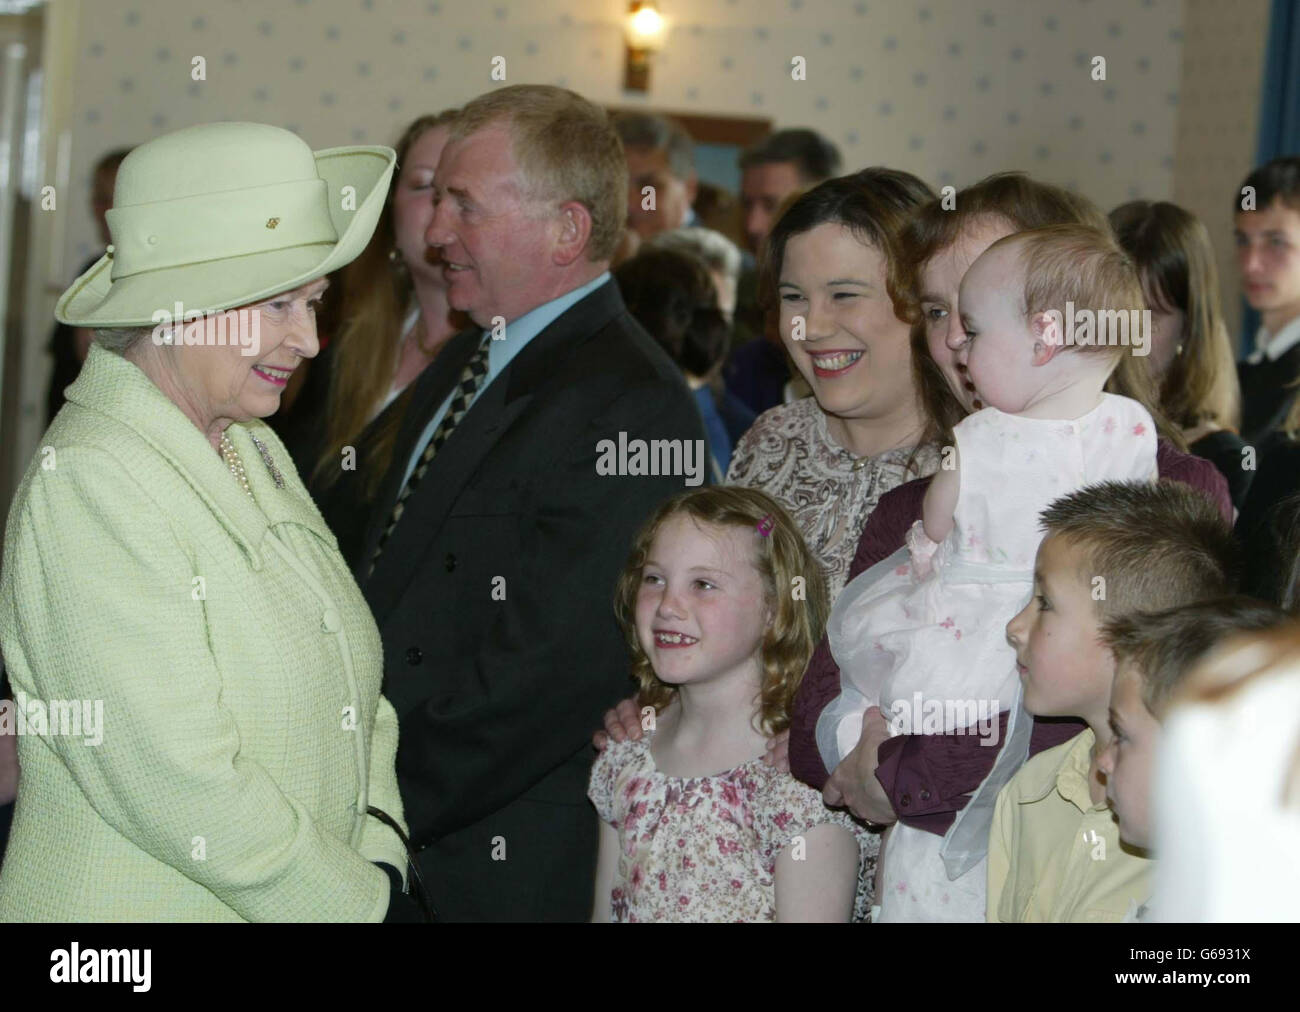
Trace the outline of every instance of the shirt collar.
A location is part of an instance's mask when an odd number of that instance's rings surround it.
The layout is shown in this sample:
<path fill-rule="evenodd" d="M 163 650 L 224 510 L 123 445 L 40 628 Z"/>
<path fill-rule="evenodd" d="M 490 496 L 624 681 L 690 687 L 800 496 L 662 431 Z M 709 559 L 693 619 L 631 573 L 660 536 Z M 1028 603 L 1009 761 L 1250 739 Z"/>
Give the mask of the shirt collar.
<path fill-rule="evenodd" d="M 585 284 L 562 294 L 524 313 L 513 321 L 507 321 L 506 328 L 508 337 L 506 343 L 511 343 L 510 338 L 521 338 L 524 342 L 539 333 L 556 318 L 581 299 L 611 278 L 611 273 L 607 270 L 602 274 Z M 488 328 L 483 331 L 484 336 L 490 335 L 492 329 Z"/>
<path fill-rule="evenodd" d="M 1094 732 L 1088 728 L 1071 740 L 1059 765 L 1038 764 L 1037 768 L 1025 767 L 1021 772 L 1026 775 L 1022 786 L 1024 803 L 1041 801 L 1054 791 L 1085 814 L 1099 807 L 1092 801 L 1088 778 L 1091 764 L 1091 754 L 1095 741 Z"/>
<path fill-rule="evenodd" d="M 1287 323 L 1272 336 L 1262 325 L 1257 332 L 1255 343 L 1256 351 L 1251 361 L 1258 362 L 1266 358 L 1270 361 L 1276 361 L 1297 344 L 1300 344 L 1300 315 Z"/>
<path fill-rule="evenodd" d="M 579 301 L 611 279 L 611 273 L 607 270 L 591 281 L 530 310 L 505 326 L 505 340 L 489 340 L 489 374 L 496 377 L 530 340 L 539 334 L 556 319 Z M 491 330 L 483 330 L 483 338 L 490 337 Z"/>

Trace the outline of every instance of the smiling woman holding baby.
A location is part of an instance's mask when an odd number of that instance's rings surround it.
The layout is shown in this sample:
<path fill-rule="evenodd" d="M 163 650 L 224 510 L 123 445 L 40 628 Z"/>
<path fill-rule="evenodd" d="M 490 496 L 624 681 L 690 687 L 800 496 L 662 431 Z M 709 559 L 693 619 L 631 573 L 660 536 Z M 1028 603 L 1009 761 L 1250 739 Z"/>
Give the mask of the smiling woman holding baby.
<path fill-rule="evenodd" d="M 382 921 L 402 887 L 405 858 L 395 770 L 397 719 L 379 690 L 382 667 L 378 630 L 330 534 L 279 441 L 262 419 L 274 413 L 292 370 L 319 351 L 313 314 L 329 273 L 358 256 L 376 224 L 395 159 L 388 147 L 352 147 L 313 152 L 291 132 L 257 123 L 219 123 L 183 129 L 138 147 L 121 165 L 109 224 L 114 245 L 57 302 L 59 321 L 97 331 L 86 363 L 24 477 L 10 512 L 0 584 L 0 642 L 14 688 L 36 699 L 103 700 L 102 744 L 50 733 L 19 740 L 21 774 L 12 834 L 0 881 L 0 920 Z M 254 342 L 207 343 L 207 328 L 155 322 L 178 303 L 205 323 L 258 319 Z"/>

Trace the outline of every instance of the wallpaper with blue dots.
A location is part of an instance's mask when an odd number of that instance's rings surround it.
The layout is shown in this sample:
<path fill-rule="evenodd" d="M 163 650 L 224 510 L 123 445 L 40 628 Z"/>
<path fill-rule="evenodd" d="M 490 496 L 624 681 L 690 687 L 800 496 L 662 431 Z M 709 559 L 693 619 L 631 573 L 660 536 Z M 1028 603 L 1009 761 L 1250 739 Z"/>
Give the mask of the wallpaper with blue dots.
<path fill-rule="evenodd" d="M 569 87 L 604 105 L 638 105 L 699 115 L 762 116 L 778 126 L 814 126 L 840 145 L 848 170 L 880 163 L 915 172 L 934 185 L 963 185 L 991 172 L 1018 168 L 1082 191 L 1107 208 L 1126 199 L 1171 197 L 1183 38 L 1183 0 L 660 0 L 670 31 L 646 95 L 623 92 L 623 0 L 99 0 L 84 3 L 74 92 L 73 173 L 75 215 L 69 227 L 68 270 L 94 251 L 96 240 L 86 203 L 91 165 L 105 150 L 198 122 L 244 118 L 289 127 L 317 148 L 349 143 L 391 143 L 410 118 L 455 105 L 493 87 L 492 58 L 506 57 L 506 83 L 549 83 Z M 791 79 L 794 56 L 806 58 L 807 80 Z M 190 80 L 195 55 L 206 61 L 206 81 Z M 1106 81 L 1091 79 L 1095 56 L 1106 58 Z"/>

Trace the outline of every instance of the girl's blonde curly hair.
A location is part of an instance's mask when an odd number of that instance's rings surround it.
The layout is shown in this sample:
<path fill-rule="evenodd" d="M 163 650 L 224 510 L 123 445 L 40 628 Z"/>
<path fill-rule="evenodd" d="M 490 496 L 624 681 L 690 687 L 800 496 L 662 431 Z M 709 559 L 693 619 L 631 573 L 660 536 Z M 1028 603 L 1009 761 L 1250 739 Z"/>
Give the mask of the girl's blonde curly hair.
<path fill-rule="evenodd" d="M 825 578 L 820 564 L 808 549 L 794 521 L 774 499 L 759 490 L 733 486 L 713 486 L 685 492 L 662 504 L 637 535 L 615 591 L 615 612 L 632 655 L 632 674 L 640 684 L 639 701 L 661 711 L 675 696 L 678 689 L 658 679 L 638 639 L 635 612 L 644 566 L 655 537 L 667 521 L 678 516 L 690 517 L 699 527 L 744 528 L 752 533 L 753 562 L 763 581 L 765 602 L 773 615 L 760 644 L 761 687 L 755 702 L 759 728 L 769 736 L 789 728 L 791 703 L 812 654 L 823 633 L 829 607 Z"/>

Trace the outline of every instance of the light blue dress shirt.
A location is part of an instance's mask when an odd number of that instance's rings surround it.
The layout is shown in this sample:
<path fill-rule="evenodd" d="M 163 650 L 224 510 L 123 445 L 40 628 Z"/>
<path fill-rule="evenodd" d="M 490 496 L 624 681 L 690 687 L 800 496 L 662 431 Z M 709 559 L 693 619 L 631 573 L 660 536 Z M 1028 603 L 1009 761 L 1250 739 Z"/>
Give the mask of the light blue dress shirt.
<path fill-rule="evenodd" d="M 538 334 L 563 313 L 605 283 L 611 281 L 611 272 L 606 271 L 593 280 L 529 311 L 513 322 L 506 323 L 504 340 L 494 340 L 489 343 L 487 375 L 475 398 L 502 373 L 515 356 Z M 434 414 L 422 434 L 408 463 L 402 487 L 409 481 L 425 448 L 434 435 L 456 392 L 454 387 Z"/>

